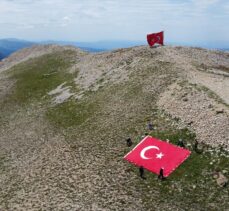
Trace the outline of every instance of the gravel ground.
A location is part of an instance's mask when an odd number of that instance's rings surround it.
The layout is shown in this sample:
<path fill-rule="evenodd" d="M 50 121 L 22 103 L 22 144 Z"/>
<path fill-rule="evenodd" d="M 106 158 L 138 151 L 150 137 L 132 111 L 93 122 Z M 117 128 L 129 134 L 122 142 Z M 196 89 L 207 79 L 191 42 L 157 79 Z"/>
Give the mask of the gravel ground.
<path fill-rule="evenodd" d="M 197 140 L 215 147 L 224 145 L 229 151 L 229 112 L 228 107 L 224 105 L 219 103 L 213 99 L 209 97 L 204 91 L 200 91 L 195 88 L 195 86 L 183 87 L 177 84 L 173 84 L 169 89 L 169 90 L 162 94 L 158 102 L 158 106 L 162 107 L 167 113 L 171 114 L 173 118 L 179 118 L 182 124 L 191 128 L 194 130 L 197 136 Z"/>

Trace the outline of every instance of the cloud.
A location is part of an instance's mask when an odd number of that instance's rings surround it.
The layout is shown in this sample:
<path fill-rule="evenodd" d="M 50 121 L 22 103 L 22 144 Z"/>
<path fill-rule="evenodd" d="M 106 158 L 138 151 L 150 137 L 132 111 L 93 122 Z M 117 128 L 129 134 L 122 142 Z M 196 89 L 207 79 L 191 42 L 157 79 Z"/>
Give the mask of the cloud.
<path fill-rule="evenodd" d="M 200 8 L 206 8 L 217 3 L 219 3 L 220 0 L 192 0 L 191 2 L 195 5 Z"/>
<path fill-rule="evenodd" d="M 12 37 L 19 35 L 26 39 L 29 35 L 30 38 L 51 39 L 94 40 L 111 39 L 130 39 L 135 40 L 145 39 L 145 33 L 165 29 L 170 39 L 181 39 L 189 41 L 192 39 L 225 39 L 224 33 L 229 33 L 229 29 L 225 29 L 229 19 L 229 4 L 227 0 L 132 0 L 86 0 L 82 1 L 78 0 L 0 0 L 0 28 L 4 30 L 4 36 Z M 214 36 L 209 35 L 209 29 L 217 31 Z M 224 27 L 224 32 L 220 29 Z"/>
<path fill-rule="evenodd" d="M 63 17 L 60 23 L 61 28 L 62 27 L 64 27 L 68 26 L 71 21 L 71 18 L 67 16 Z"/>

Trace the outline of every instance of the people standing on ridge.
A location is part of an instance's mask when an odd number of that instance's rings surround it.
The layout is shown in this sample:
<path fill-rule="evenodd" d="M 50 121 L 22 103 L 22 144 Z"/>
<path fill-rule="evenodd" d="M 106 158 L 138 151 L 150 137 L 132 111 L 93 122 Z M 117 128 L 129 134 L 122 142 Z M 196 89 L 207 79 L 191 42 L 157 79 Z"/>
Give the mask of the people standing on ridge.
<path fill-rule="evenodd" d="M 158 179 L 164 180 L 165 179 L 164 174 L 164 168 L 161 168 L 158 176 Z"/>
<path fill-rule="evenodd" d="M 126 138 L 126 143 L 128 147 L 132 146 L 133 143 L 130 137 L 127 139 Z"/>

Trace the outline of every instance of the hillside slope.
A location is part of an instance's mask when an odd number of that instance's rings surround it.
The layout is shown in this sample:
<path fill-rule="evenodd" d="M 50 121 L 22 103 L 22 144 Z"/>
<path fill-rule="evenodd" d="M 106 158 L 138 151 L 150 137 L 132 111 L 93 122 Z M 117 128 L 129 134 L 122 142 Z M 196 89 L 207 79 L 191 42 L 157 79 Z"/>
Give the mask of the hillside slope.
<path fill-rule="evenodd" d="M 0 210 L 162 210 L 226 210 L 229 206 L 228 199 L 228 188 L 219 187 L 213 175 L 220 172 L 229 178 L 229 108 L 229 53 L 193 48 L 169 47 L 150 48 L 143 46 L 90 55 L 74 47 L 48 46 L 37 46 L 17 52 L 0 63 Z M 186 145 L 192 152 L 190 158 L 165 181 L 159 182 L 156 176 L 147 171 L 145 180 L 139 178 L 137 168 L 124 161 L 123 156 L 131 149 L 126 146 L 125 139 L 131 136 L 135 146 L 146 133 L 174 143 L 180 138 L 184 139 Z M 202 153 L 196 153 L 191 149 L 195 139 L 201 143 Z M 147 124 L 150 120 L 156 128 L 152 131 L 147 131 Z"/>

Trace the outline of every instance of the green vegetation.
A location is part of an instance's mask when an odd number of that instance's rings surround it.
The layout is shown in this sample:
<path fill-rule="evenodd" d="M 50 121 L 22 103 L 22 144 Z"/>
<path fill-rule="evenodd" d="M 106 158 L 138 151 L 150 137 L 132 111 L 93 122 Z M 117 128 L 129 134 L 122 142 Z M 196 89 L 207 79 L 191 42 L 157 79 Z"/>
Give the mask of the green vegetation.
<path fill-rule="evenodd" d="M 74 51 L 65 50 L 66 51 L 45 55 L 25 62 L 17 65 L 10 70 L 11 78 L 16 80 L 16 87 L 13 92 L 10 96 L 10 100 L 14 103 L 25 104 L 29 102 L 36 101 L 41 101 L 42 97 L 46 96 L 48 92 L 55 88 L 62 83 L 66 82 L 70 83 L 74 76 L 67 72 L 66 70 L 72 65 L 70 57 L 74 55 Z"/>
<path fill-rule="evenodd" d="M 59 126 L 65 128 L 71 127 L 75 127 L 81 124 L 91 117 L 95 111 L 97 107 L 97 105 L 92 103 L 88 103 L 87 101 L 83 102 L 78 102 L 74 100 L 70 100 L 54 107 L 49 108 L 47 112 L 46 111 L 46 115 L 51 122 L 56 126 L 59 127 Z"/>
<path fill-rule="evenodd" d="M 152 136 L 160 138 L 162 140 L 166 140 L 168 139 L 171 143 L 176 144 L 179 139 L 185 140 L 188 144 L 190 144 L 194 141 L 195 137 L 195 135 L 194 133 L 189 131 L 188 128 L 183 128 L 185 129 L 178 130 L 162 131 L 154 131 L 149 134 L 152 135 Z"/>

